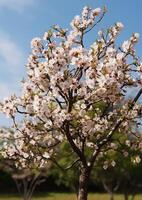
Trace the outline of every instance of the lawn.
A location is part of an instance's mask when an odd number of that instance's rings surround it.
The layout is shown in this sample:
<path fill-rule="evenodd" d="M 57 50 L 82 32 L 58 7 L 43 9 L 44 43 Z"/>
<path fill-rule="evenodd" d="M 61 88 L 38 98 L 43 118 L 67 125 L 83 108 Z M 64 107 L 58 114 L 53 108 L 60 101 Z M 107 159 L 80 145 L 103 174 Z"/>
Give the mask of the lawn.
<path fill-rule="evenodd" d="M 57 193 L 50 193 L 46 195 L 41 196 L 43 197 L 38 196 L 33 198 L 33 200 L 76 200 L 76 198 L 75 194 L 58 193 Z M 88 200 L 109 200 L 109 195 L 105 194 L 89 194 L 89 196 Z M 20 198 L 15 196 L 1 195 L 0 198 L 0 200 L 20 200 Z M 122 195 L 115 195 L 115 200 L 122 200 L 124 199 Z M 136 200 L 142 200 L 142 195 L 137 195 L 135 199 Z"/>

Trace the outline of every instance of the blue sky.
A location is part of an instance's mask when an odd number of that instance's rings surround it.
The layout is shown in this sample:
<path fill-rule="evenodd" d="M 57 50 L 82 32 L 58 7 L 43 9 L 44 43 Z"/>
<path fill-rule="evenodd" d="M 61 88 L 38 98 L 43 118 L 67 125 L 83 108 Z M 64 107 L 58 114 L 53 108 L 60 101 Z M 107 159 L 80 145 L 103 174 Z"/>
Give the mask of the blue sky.
<path fill-rule="evenodd" d="M 69 0 L 71 1 L 65 0 L 0 0 L 0 100 L 9 95 L 13 93 L 17 93 L 20 89 L 20 81 L 25 75 L 25 66 L 27 58 L 30 51 L 30 42 L 33 37 L 37 37 L 42 36 L 44 32 L 48 30 L 53 24 L 58 24 L 67 29 L 73 16 L 80 14 L 81 10 L 86 5 L 93 7 L 101 7 L 105 5 L 107 6 L 108 11 L 103 21 L 97 28 L 97 30 L 107 27 L 113 24 L 118 21 L 121 21 L 125 27 L 120 37 L 119 43 L 120 42 L 130 37 L 131 33 L 135 32 L 139 32 L 141 36 L 139 44 L 137 46 L 138 55 L 142 57 L 142 1 L 140 0 Z M 95 29 L 93 33 L 87 36 L 87 40 L 88 44 L 94 41 L 96 37 Z"/>

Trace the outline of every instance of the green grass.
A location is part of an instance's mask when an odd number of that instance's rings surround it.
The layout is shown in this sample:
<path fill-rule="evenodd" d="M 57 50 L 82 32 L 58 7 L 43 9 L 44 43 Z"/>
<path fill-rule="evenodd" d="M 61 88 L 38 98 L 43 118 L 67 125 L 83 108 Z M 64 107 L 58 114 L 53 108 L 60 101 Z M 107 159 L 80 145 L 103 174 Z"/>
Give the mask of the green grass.
<path fill-rule="evenodd" d="M 75 194 L 59 193 L 51 193 L 47 194 L 46 196 L 46 194 L 41 197 L 39 196 L 35 197 L 34 196 L 32 200 L 76 200 L 76 196 Z M 89 194 L 88 200 L 109 200 L 109 195 L 105 194 Z M 7 194 L 3 195 L 0 195 L 0 200 L 20 200 L 20 198 L 15 196 L 10 195 L 6 195 Z M 115 200 L 122 200 L 124 199 L 122 195 L 115 195 Z M 135 200 L 142 200 L 142 195 L 137 195 L 135 198 Z"/>

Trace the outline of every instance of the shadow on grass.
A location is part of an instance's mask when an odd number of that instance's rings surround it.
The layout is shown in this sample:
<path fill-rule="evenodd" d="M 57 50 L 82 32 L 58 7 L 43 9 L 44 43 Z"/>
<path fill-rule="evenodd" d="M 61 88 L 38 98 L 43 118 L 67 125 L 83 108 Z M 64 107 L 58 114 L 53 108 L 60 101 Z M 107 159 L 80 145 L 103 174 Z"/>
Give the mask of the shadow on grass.
<path fill-rule="evenodd" d="M 43 193 L 37 193 L 33 195 L 34 198 L 38 198 L 41 197 L 39 198 L 46 197 L 53 197 L 55 193 L 45 193 L 41 192 Z"/>
<path fill-rule="evenodd" d="M 75 194 L 76 193 L 68 192 L 49 192 L 47 193 L 43 192 L 45 193 L 41 192 L 41 194 L 39 191 L 37 194 L 36 192 L 33 196 L 34 198 L 45 197 L 54 197 L 56 195 L 66 195 L 64 196 L 69 195 Z"/>

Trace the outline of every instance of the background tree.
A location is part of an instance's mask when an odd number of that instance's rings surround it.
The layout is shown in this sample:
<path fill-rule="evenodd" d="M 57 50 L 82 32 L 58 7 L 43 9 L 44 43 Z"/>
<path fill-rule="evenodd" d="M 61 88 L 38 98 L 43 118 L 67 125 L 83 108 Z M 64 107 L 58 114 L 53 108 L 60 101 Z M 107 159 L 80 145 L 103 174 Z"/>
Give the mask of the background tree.
<path fill-rule="evenodd" d="M 133 200 L 138 191 L 142 181 L 141 178 L 140 172 L 142 168 L 141 159 L 141 152 L 133 146 L 132 141 L 128 140 L 126 140 L 124 136 L 123 139 L 127 142 L 123 142 L 122 146 L 119 147 L 115 152 L 111 150 L 107 152 L 104 156 L 99 158 L 98 162 L 95 167 L 94 173 L 92 173 L 95 182 L 96 181 L 102 184 L 105 190 L 109 195 L 110 193 L 110 200 L 114 200 L 114 194 L 117 192 L 122 192 L 125 200 L 128 200 L 130 195 Z M 117 146 L 117 142 L 116 144 L 111 144 Z M 130 146 L 131 144 L 131 149 L 129 148 Z M 122 143 L 122 139 L 121 137 L 121 141 Z"/>
<path fill-rule="evenodd" d="M 30 169 L 20 169 L 20 170 L 16 168 L 13 162 L 14 161 L 8 160 L 4 160 L 0 167 L 1 167 L 1 171 L 2 169 L 5 173 L 6 172 L 11 175 L 11 177 L 14 181 L 15 183 L 20 196 L 21 196 L 23 200 L 31 200 L 36 187 L 46 180 L 47 176 L 47 169 L 42 170 L 38 171 L 37 171 Z"/>
<path fill-rule="evenodd" d="M 42 183 L 44 181 L 45 181 L 49 173 L 48 171 L 51 165 L 49 161 L 47 162 L 46 154 L 43 153 L 42 160 L 38 158 L 39 154 L 38 149 L 34 150 L 33 152 L 31 148 L 29 142 L 23 139 L 27 139 L 26 134 L 18 135 L 9 129 L 1 129 L 0 135 L 1 143 L 1 158 L 0 169 L 7 173 L 11 175 L 12 178 L 15 182 L 19 193 L 23 199 L 24 200 L 31 200 L 36 187 Z"/>
<path fill-rule="evenodd" d="M 62 143 L 62 144 L 59 149 L 59 153 L 56 157 L 56 160 L 58 160 L 58 163 L 52 166 L 52 169 L 50 170 L 51 174 L 51 177 L 52 175 L 54 179 L 56 184 L 60 186 L 61 185 L 63 185 L 68 189 L 73 192 L 77 192 L 78 180 L 78 166 L 74 162 L 75 158 L 71 148 L 68 143 Z M 57 166 L 58 164 L 58 168 Z"/>

